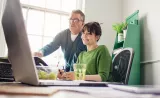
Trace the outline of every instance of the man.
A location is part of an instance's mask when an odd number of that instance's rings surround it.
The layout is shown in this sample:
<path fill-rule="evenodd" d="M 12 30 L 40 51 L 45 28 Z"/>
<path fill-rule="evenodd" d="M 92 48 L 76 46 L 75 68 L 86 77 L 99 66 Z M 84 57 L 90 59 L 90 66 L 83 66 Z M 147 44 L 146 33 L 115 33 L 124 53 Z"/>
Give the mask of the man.
<path fill-rule="evenodd" d="M 69 29 L 67 29 L 63 31 L 56 35 L 53 41 L 41 49 L 40 50 L 39 52 L 35 52 L 34 55 L 35 56 L 41 57 L 46 56 L 50 54 L 55 51 L 61 46 L 61 48 L 64 54 L 65 64 L 66 62 L 65 70 L 66 72 L 73 71 L 73 65 L 76 61 L 80 52 L 86 50 L 87 50 L 85 45 L 82 42 L 81 35 L 81 31 L 84 24 L 85 18 L 85 16 L 83 12 L 79 10 L 73 10 L 70 16 L 69 21 Z"/>

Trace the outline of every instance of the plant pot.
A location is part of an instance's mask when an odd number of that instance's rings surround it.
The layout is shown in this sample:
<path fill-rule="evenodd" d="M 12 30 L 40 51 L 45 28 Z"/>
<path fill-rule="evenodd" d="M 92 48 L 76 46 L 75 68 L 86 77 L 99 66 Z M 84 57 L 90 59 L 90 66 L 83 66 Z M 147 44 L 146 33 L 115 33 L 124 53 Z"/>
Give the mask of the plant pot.
<path fill-rule="evenodd" d="M 124 40 L 125 40 L 127 32 L 127 29 L 125 29 L 124 31 L 123 29 L 123 34 Z"/>
<path fill-rule="evenodd" d="M 123 33 L 118 33 L 118 42 L 120 42 L 124 41 Z"/>

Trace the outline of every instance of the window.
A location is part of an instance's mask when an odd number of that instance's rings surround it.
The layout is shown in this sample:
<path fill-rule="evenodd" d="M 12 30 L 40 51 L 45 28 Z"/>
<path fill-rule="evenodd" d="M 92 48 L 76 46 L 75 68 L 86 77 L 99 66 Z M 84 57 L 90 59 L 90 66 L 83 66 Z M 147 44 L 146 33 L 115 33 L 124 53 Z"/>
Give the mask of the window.
<path fill-rule="evenodd" d="M 69 17 L 69 13 L 74 9 L 81 9 L 82 3 L 79 3 L 83 1 L 81 0 L 40 0 L 20 0 L 22 7 L 23 15 L 25 23 L 27 30 L 30 45 L 32 52 L 38 51 L 41 48 L 47 44 L 52 41 L 56 34 L 65 29 L 69 27 L 69 20 L 68 22 Z M 59 64 L 63 66 L 64 64 L 63 54 L 60 48 L 58 50 L 48 56 L 44 58 L 43 58 L 47 63 L 51 65 L 55 65 L 59 63 L 57 62 L 61 62 Z"/>

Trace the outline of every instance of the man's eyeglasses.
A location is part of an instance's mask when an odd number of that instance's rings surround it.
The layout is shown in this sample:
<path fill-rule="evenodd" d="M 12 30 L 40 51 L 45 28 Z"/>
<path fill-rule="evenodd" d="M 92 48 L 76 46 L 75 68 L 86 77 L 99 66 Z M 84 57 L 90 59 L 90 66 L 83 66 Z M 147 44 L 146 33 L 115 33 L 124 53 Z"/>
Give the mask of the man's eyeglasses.
<path fill-rule="evenodd" d="M 81 20 L 76 18 L 74 19 L 69 19 L 69 22 L 72 23 L 72 22 L 77 23 L 80 21 L 83 21 Z"/>

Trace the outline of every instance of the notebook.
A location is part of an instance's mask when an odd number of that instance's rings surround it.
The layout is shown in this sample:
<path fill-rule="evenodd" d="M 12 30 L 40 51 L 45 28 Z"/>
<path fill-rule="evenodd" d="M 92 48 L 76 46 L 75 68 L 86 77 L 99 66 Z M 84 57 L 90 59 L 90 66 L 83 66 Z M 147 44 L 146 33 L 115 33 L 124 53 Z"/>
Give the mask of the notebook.
<path fill-rule="evenodd" d="M 2 26 L 4 31 L 5 39 L 7 44 L 8 50 L 8 57 L 12 65 L 13 74 L 15 78 L 15 82 L 16 81 L 32 85 L 52 85 L 75 86 L 81 86 L 79 85 L 86 86 L 107 86 L 107 83 L 105 82 L 99 82 L 81 81 L 71 81 L 45 80 L 39 80 L 37 71 L 35 66 L 36 66 L 33 58 L 32 55 L 27 35 L 21 8 L 19 0 L 6 0 L 5 10 L 4 11 L 2 19 Z"/>
<path fill-rule="evenodd" d="M 15 83 L 11 84 L 12 83 L 8 84 L 10 83 L 4 83 L 6 84 L 1 84 L 0 87 L 0 94 L 15 95 L 29 95 L 44 96 L 50 96 L 54 94 L 59 91 L 59 89 L 47 87 L 36 87 L 25 85 L 20 85 L 19 83 Z"/>
<path fill-rule="evenodd" d="M 160 94 L 160 86 L 158 85 L 116 85 L 108 84 L 108 86 L 114 89 L 128 92 L 142 94 Z"/>

